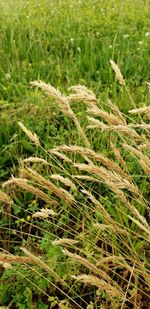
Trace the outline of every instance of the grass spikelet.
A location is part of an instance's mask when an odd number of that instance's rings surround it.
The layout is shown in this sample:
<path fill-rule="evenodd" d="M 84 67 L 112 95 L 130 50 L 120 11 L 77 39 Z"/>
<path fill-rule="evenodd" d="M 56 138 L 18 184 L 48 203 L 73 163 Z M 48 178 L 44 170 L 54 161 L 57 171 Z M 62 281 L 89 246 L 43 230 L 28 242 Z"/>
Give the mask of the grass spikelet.
<path fill-rule="evenodd" d="M 125 260 L 124 257 L 120 256 L 110 255 L 111 256 L 104 257 L 99 260 L 101 261 L 98 261 L 96 265 L 99 266 L 103 266 L 103 264 L 106 265 L 104 264 L 108 264 L 111 265 L 109 264 L 115 265 L 119 263 L 120 261 L 123 262 Z"/>
<path fill-rule="evenodd" d="M 85 284 L 93 285 L 100 289 L 100 290 L 104 290 L 110 297 L 115 297 L 117 296 L 123 298 L 123 293 L 119 287 L 119 289 L 115 287 L 111 284 L 108 283 L 104 280 L 92 275 L 88 275 L 82 274 L 84 275 L 72 276 L 72 278 Z"/>
<path fill-rule="evenodd" d="M 59 238 L 61 239 L 57 239 L 53 241 L 52 240 L 52 244 L 55 246 L 60 245 L 66 245 L 71 246 L 79 242 L 73 239 L 65 238 Z"/>
<path fill-rule="evenodd" d="M 36 87 L 40 88 L 46 92 L 50 97 L 55 99 L 63 113 L 67 115 L 68 117 L 72 119 L 76 126 L 79 134 L 80 137 L 81 135 L 82 140 L 87 147 L 90 147 L 90 144 L 86 136 L 81 127 L 79 122 L 70 106 L 68 98 L 62 95 L 60 91 L 57 89 L 56 89 L 49 84 L 47 84 L 41 81 L 35 81 L 30 83 L 33 86 L 38 86 Z"/>
<path fill-rule="evenodd" d="M 47 271 L 49 273 L 55 278 L 56 282 L 59 282 L 63 284 L 63 285 L 67 285 L 66 284 L 64 281 L 64 280 L 61 279 L 54 270 L 47 265 L 43 260 L 37 257 L 32 253 L 30 251 L 23 247 L 19 248 L 34 262 L 38 265 L 43 269 Z"/>
<path fill-rule="evenodd" d="M 85 258 L 84 258 L 77 254 L 72 253 L 66 249 L 63 249 L 62 251 L 64 254 L 65 255 L 82 264 L 83 265 L 89 270 L 100 276 L 105 280 L 107 280 L 111 282 L 113 282 L 113 280 L 102 270 L 96 267 L 95 265 Z"/>
<path fill-rule="evenodd" d="M 150 117 L 150 107 L 149 106 L 145 106 L 141 108 L 138 108 L 130 110 L 129 111 L 130 114 L 139 114 L 137 115 L 142 114 L 143 114 L 149 117 L 148 118 Z"/>
<path fill-rule="evenodd" d="M 10 254 L 0 253 L 0 264 L 1 262 L 4 263 L 10 263 L 8 264 L 17 263 L 32 263 L 33 261 L 28 257 L 24 257 Z"/>
<path fill-rule="evenodd" d="M 95 182 L 99 182 L 99 180 L 93 177 L 85 175 L 86 176 L 82 175 L 72 175 L 72 179 L 73 178 L 81 180 L 79 179 L 84 180 Z"/>
<path fill-rule="evenodd" d="M 72 163 L 72 160 L 66 156 L 66 155 L 61 153 L 58 151 L 56 151 L 52 149 L 53 150 L 49 150 L 49 153 L 53 154 L 57 156 L 65 162 Z"/>
<path fill-rule="evenodd" d="M 117 173 L 110 171 L 103 167 L 99 167 L 93 164 L 89 165 L 85 164 L 76 164 L 76 163 L 73 165 L 81 170 L 86 171 L 92 174 L 94 174 L 104 181 L 106 183 L 110 185 L 111 188 L 111 184 L 113 184 L 115 185 L 117 189 L 122 189 L 126 188 L 127 189 L 136 196 L 139 196 L 139 192 L 137 187 L 126 179 L 121 178 Z"/>
<path fill-rule="evenodd" d="M 94 115 L 95 116 L 99 116 L 105 120 L 108 124 L 113 125 L 124 125 L 124 123 L 120 117 L 118 117 L 112 114 L 98 108 L 98 106 L 95 106 L 95 105 L 87 109 L 87 113 L 90 114 Z"/>
<path fill-rule="evenodd" d="M 27 179 L 15 178 L 13 177 L 12 179 L 14 184 L 23 189 L 24 190 L 25 190 L 34 194 L 38 197 L 40 198 L 47 203 L 51 205 L 57 205 L 58 203 L 50 198 L 48 195 L 38 188 L 34 187 L 30 184 L 28 184 L 28 180 Z"/>
<path fill-rule="evenodd" d="M 23 131 L 28 137 L 36 146 L 40 146 L 40 143 L 38 138 L 36 134 L 31 132 L 30 130 L 25 127 L 23 123 L 19 121 L 18 124 Z"/>
<path fill-rule="evenodd" d="M 75 92 L 74 94 L 70 94 L 68 97 L 69 102 L 83 102 L 87 104 L 89 106 L 94 106 L 92 105 L 96 106 L 97 102 L 96 96 L 95 95 L 92 91 L 88 89 L 85 86 L 79 85 L 75 86 L 73 86 L 68 89 L 71 90 Z"/>
<path fill-rule="evenodd" d="M 52 176 L 51 174 L 51 179 L 57 180 L 64 184 L 64 185 L 69 187 L 74 191 L 78 190 L 77 189 L 75 185 L 69 178 L 61 176 L 62 175 L 57 174 L 53 174 Z"/>
<path fill-rule="evenodd" d="M 59 214 L 55 212 L 51 209 L 46 208 L 42 208 L 41 211 L 39 211 L 33 214 L 32 217 L 35 218 L 42 218 L 45 219 L 50 217 L 48 216 L 56 216 Z"/>
<path fill-rule="evenodd" d="M 12 199 L 11 200 L 10 196 L 5 193 L 4 192 L 0 190 L 0 200 L 1 202 L 6 203 L 10 205 L 12 205 L 14 203 Z"/>
<path fill-rule="evenodd" d="M 141 222 L 140 222 L 134 218 L 128 215 L 129 219 L 133 221 L 137 226 L 147 234 L 150 236 L 150 229 L 148 224 L 145 220 L 145 218 L 141 216 L 141 221 L 144 221 L 142 222 L 146 224 L 141 224 Z"/>
<path fill-rule="evenodd" d="M 114 235 L 118 233 L 123 235 L 127 235 L 127 231 L 124 230 L 124 229 L 117 225 L 117 224 L 110 216 L 110 219 L 106 221 L 109 224 L 98 223 L 94 223 L 93 226 L 100 231 L 105 231 L 103 230 L 109 231 L 109 230 L 113 232 L 114 234 Z"/>
<path fill-rule="evenodd" d="M 95 205 L 97 210 L 102 214 L 103 218 L 103 220 L 110 223 L 114 222 L 113 220 L 102 204 L 92 195 L 92 193 L 87 190 L 83 189 L 85 190 L 81 190 L 81 192 L 87 196 L 94 204 Z"/>
<path fill-rule="evenodd" d="M 70 207 L 74 201 L 74 197 L 68 192 L 64 189 L 60 188 L 55 185 L 50 181 L 45 178 L 32 169 L 30 168 L 27 169 L 27 170 L 29 177 L 33 177 L 38 183 L 52 192 L 61 199 L 65 201 Z"/>
<path fill-rule="evenodd" d="M 135 125 L 129 125 L 123 126 L 125 125 L 110 126 L 106 125 L 98 120 L 98 119 L 93 118 L 88 116 L 89 117 L 87 117 L 90 122 L 90 125 L 88 125 L 89 130 L 90 129 L 98 128 L 102 130 L 103 131 L 107 131 L 120 133 L 125 136 L 127 136 L 133 139 L 141 141 L 142 139 L 143 141 L 143 136 L 141 136 L 133 129 L 136 128 L 149 129 L 150 127 L 150 125 L 143 124 Z"/>
<path fill-rule="evenodd" d="M 129 145 L 125 144 L 123 146 L 131 152 L 129 153 L 132 153 L 138 156 L 140 160 L 138 160 L 139 164 L 140 164 L 144 171 L 147 175 L 150 175 L 150 161 L 149 157 L 145 154 L 142 153 L 142 151 L 135 148 Z"/>
<path fill-rule="evenodd" d="M 121 165 L 128 174 L 126 174 L 126 178 L 129 180 L 131 180 L 131 176 L 129 174 L 128 167 L 126 163 L 121 154 L 120 150 L 116 147 L 115 147 L 114 143 L 110 142 L 110 145 L 116 158 L 118 162 L 120 162 Z"/>
<path fill-rule="evenodd" d="M 62 145 L 57 147 L 51 150 L 53 151 L 51 152 L 56 151 L 65 151 L 70 153 L 74 153 L 74 154 L 78 153 L 82 155 L 84 158 L 85 156 L 93 160 L 99 162 L 105 166 L 109 169 L 117 172 L 124 176 L 125 176 L 125 174 L 121 168 L 120 169 L 119 165 L 112 160 L 103 155 L 92 150 L 88 148 L 81 147 L 74 145 L 68 145 L 70 146 L 64 145 Z M 89 164 L 91 161 L 89 162 L 88 160 Z"/>
<path fill-rule="evenodd" d="M 106 129 L 107 131 L 108 125 L 105 124 L 97 119 L 96 118 L 87 116 L 87 120 L 88 119 L 90 124 L 87 126 L 87 128 L 92 129 L 98 128 L 102 130 L 105 130 Z"/>
<path fill-rule="evenodd" d="M 111 64 L 113 70 L 114 70 L 116 77 L 118 80 L 120 84 L 120 85 L 125 86 L 125 81 L 119 67 L 118 66 L 113 60 L 110 60 L 110 64 Z"/>
<path fill-rule="evenodd" d="M 108 105 L 111 109 L 114 114 L 119 118 L 123 125 L 126 125 L 126 120 L 123 115 L 119 109 L 116 104 L 114 104 L 109 98 L 108 101 Z"/>
<path fill-rule="evenodd" d="M 6 188 L 9 187 L 14 186 L 14 182 L 13 179 L 10 179 L 6 181 L 2 184 L 2 188 Z"/>
<path fill-rule="evenodd" d="M 41 81 L 34 81 L 30 82 L 30 85 L 33 86 L 37 87 L 45 91 L 48 95 L 56 100 L 57 100 L 61 103 L 65 105 L 66 104 L 65 100 L 65 96 L 62 95 L 61 92 L 50 84 L 46 84 L 46 83 L 40 80 Z"/>
<path fill-rule="evenodd" d="M 31 163 L 42 163 L 47 165 L 48 164 L 49 164 L 47 161 L 41 158 L 35 157 L 29 157 L 25 159 L 24 158 L 23 162 L 28 163 L 28 162 Z"/>

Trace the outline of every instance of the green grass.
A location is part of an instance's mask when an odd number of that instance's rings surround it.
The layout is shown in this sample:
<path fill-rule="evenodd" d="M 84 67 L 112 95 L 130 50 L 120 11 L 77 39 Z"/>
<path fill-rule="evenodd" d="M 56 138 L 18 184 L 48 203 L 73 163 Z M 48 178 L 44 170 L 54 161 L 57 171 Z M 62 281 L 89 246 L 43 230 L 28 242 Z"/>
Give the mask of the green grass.
<path fill-rule="evenodd" d="M 29 83 L 34 80 L 43 80 L 57 87 L 68 96 L 71 85 L 82 84 L 93 90 L 98 98 L 98 107 L 110 111 L 107 101 L 110 97 L 124 114 L 127 122 L 136 123 L 141 122 L 140 116 L 131 116 L 128 112 L 134 105 L 125 88 L 120 86 L 110 65 L 110 58 L 118 64 L 125 79 L 127 88 L 137 107 L 149 104 L 149 94 L 145 82 L 149 80 L 150 28 L 150 2 L 145 0 L 131 1 L 91 1 L 76 1 L 72 0 L 52 1 L 46 0 L 36 1 L 10 0 L 6 1 L 0 0 L 0 112 L 0 184 L 13 176 L 29 178 L 30 184 L 41 189 L 50 197 L 60 203 L 52 209 L 60 215 L 46 220 L 32 218 L 32 215 L 43 207 L 48 207 L 46 203 L 32 193 L 14 186 L 3 189 L 10 195 L 14 202 L 12 206 L 1 203 L 2 214 L 1 225 L 1 245 L 3 252 L 23 256 L 19 246 L 23 246 L 30 251 L 25 253 L 31 258 L 30 253 L 35 254 L 31 263 L 14 263 L 12 268 L 4 270 L 3 263 L 1 269 L 0 305 L 23 309 L 33 308 L 42 309 L 54 308 L 66 309 L 79 308 L 94 309 L 113 308 L 117 309 L 136 308 L 146 308 L 148 301 L 148 278 L 149 274 L 148 259 L 149 236 L 140 220 L 109 186 L 103 181 L 76 180 L 71 176 L 77 174 L 84 176 L 89 174 L 49 153 L 48 150 L 63 144 L 84 146 L 84 141 L 78 133 L 73 121 L 62 112 L 55 101 L 36 89 L 31 88 Z M 91 147 L 96 153 L 100 153 L 120 164 L 116 158 L 111 147 L 110 141 L 119 148 L 133 181 L 138 187 L 145 200 L 145 204 L 138 199 L 127 188 L 122 190 L 130 204 L 137 209 L 142 217 L 148 221 L 149 175 L 143 171 L 139 157 L 124 148 L 123 142 L 137 148 L 141 142 L 119 134 L 102 131 L 98 129 L 89 130 L 85 103 L 72 102 L 71 106 L 89 140 Z M 75 202 L 71 207 L 62 199 L 39 184 L 37 179 L 27 173 L 27 167 L 31 167 L 44 177 L 50 180 L 50 175 L 55 174 L 70 178 L 76 185 L 78 191 L 73 191 L 57 180 L 51 180 L 57 187 L 65 189 L 74 196 Z M 96 276 L 101 280 L 101 275 L 94 270 L 94 265 L 110 277 L 105 280 L 106 288 L 98 288 L 94 285 L 78 282 L 70 276 L 83 274 Z M 26 127 L 37 134 L 42 147 L 37 147 L 29 141 L 18 125 L 17 121 L 22 121 Z M 23 167 L 19 160 L 32 156 L 38 156 L 48 161 L 49 165 L 35 164 L 25 164 L 23 172 L 18 171 Z M 56 238 L 70 238 L 79 242 L 69 246 L 55 246 L 51 243 Z M 82 189 L 89 190 L 112 218 L 112 224 L 101 210 Z M 70 154 L 63 152 L 74 162 L 87 164 L 85 157 L 78 153 Z M 62 253 L 62 248 L 66 248 L 72 253 L 86 259 L 88 266 L 74 255 L 70 257 Z M 124 298 L 109 290 L 108 283 L 114 288 L 118 285 L 122 288 Z M 108 257 L 112 257 L 112 261 L 99 266 L 96 263 Z M 144 134 L 149 143 L 148 131 L 137 129 L 138 134 Z M 124 259 L 121 262 L 113 262 L 113 256 Z M 100 167 L 100 163 L 90 158 L 95 166 Z M 149 157 L 149 148 L 142 151 Z M 45 264 L 41 264 L 35 257 L 40 257 Z M 52 274 L 47 266 L 57 274 Z M 90 175 L 97 179 L 96 174 Z M 141 118 L 148 123 L 147 118 Z M 131 217 L 139 222 L 134 222 Z"/>
<path fill-rule="evenodd" d="M 31 80 L 38 79 L 49 81 L 56 86 L 63 88 L 70 86 L 77 83 L 84 83 L 98 91 L 106 93 L 111 91 L 112 95 L 116 95 L 118 88 L 114 81 L 114 77 L 110 69 L 109 61 L 112 57 L 119 65 L 130 86 L 142 95 L 142 91 L 138 88 L 149 78 L 148 67 L 150 49 L 149 22 L 149 1 L 50 1 L 11 1 L 7 1 L 7 5 L 1 0 L 0 2 L 1 10 L 0 17 L 1 25 L 0 42 L 1 46 L 0 63 L 1 89 L 1 98 L 10 101 L 19 101 L 30 94 L 28 85 Z"/>

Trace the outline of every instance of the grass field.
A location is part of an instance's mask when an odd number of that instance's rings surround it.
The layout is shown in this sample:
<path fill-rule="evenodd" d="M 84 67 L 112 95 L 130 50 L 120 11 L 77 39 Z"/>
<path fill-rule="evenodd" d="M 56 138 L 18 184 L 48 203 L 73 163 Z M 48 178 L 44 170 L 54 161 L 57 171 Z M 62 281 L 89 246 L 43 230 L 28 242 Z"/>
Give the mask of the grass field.
<path fill-rule="evenodd" d="M 150 4 L 148 0 L 127 1 L 112 0 L 102 1 L 46 0 L 36 1 L 10 0 L 6 1 L 0 0 L 0 142 L 0 188 L 1 217 L 0 244 L 1 248 L 0 259 L 0 306 L 12 309 L 46 309 L 50 308 L 71 309 L 76 308 L 99 309 L 146 309 L 149 305 L 149 241 L 150 237 L 149 220 L 149 179 L 150 173 L 149 128 L 150 111 L 149 102 L 150 33 Z"/>

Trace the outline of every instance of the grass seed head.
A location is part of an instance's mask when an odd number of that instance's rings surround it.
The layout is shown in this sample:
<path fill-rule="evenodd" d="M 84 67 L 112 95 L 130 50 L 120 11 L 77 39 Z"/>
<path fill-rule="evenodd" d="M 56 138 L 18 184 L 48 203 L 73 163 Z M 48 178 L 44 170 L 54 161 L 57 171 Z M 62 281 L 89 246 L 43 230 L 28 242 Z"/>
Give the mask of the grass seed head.
<path fill-rule="evenodd" d="M 117 64 L 112 60 L 110 60 L 110 64 L 111 64 L 113 70 L 114 70 L 116 77 L 121 85 L 124 86 L 125 86 L 125 81 L 121 72 Z"/>

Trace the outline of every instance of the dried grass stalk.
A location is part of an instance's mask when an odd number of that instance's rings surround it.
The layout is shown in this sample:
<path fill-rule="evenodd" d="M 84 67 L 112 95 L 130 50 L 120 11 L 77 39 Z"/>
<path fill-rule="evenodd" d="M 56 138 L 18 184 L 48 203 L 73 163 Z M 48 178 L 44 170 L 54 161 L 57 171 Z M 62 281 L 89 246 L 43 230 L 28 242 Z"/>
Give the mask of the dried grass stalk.
<path fill-rule="evenodd" d="M 88 119 L 90 123 L 91 124 L 86 127 L 90 129 L 92 128 L 92 129 L 96 128 L 100 128 L 101 130 L 105 130 L 106 129 L 107 130 L 109 126 L 105 124 L 99 120 L 95 118 L 87 116 L 87 120 Z"/>
<path fill-rule="evenodd" d="M 33 86 L 35 86 L 45 91 L 48 95 L 50 97 L 56 100 L 61 110 L 70 118 L 72 118 L 74 114 L 73 113 L 72 109 L 71 109 L 69 104 L 68 101 L 64 95 L 62 95 L 60 91 L 52 86 L 51 84 L 46 84 L 45 82 L 41 81 L 34 81 L 30 83 Z"/>
<path fill-rule="evenodd" d="M 118 174 L 111 172 L 102 167 L 98 167 L 94 165 L 79 164 L 75 164 L 73 165 L 81 170 L 94 174 L 100 178 L 123 202 L 130 210 L 134 215 L 138 217 L 141 222 L 147 227 L 148 227 L 148 225 L 144 217 L 140 215 L 140 214 L 136 208 L 132 205 L 130 204 L 125 195 L 122 191 L 121 189 L 128 189 L 131 193 L 137 197 L 141 197 L 137 187 L 126 179 L 122 179 Z"/>
<path fill-rule="evenodd" d="M 10 196 L 5 193 L 4 192 L 0 190 L 0 201 L 4 203 L 6 203 L 10 205 L 14 204 L 13 203 L 13 201 L 10 197 Z"/>
<path fill-rule="evenodd" d="M 150 147 L 150 143 L 148 142 L 146 142 L 143 144 L 138 145 L 138 148 L 140 151 L 145 149 L 149 149 Z"/>
<path fill-rule="evenodd" d="M 122 300 L 124 293 L 123 295 L 123 291 L 119 288 L 114 287 L 113 285 L 108 283 L 104 280 L 92 275 L 88 275 L 82 274 L 83 275 L 73 276 L 71 277 L 76 280 L 82 282 L 86 284 L 92 285 L 97 287 L 101 290 L 103 290 L 111 297 L 120 297 Z"/>
<path fill-rule="evenodd" d="M 119 67 L 118 66 L 113 60 L 110 60 L 110 64 L 111 64 L 113 70 L 114 70 L 116 77 L 121 85 L 124 86 L 125 86 L 125 81 Z"/>
<path fill-rule="evenodd" d="M 22 122 L 18 122 L 18 124 L 23 131 L 28 137 L 36 146 L 40 146 L 40 143 L 38 138 L 36 134 L 31 132 L 30 130 L 26 128 Z"/>

